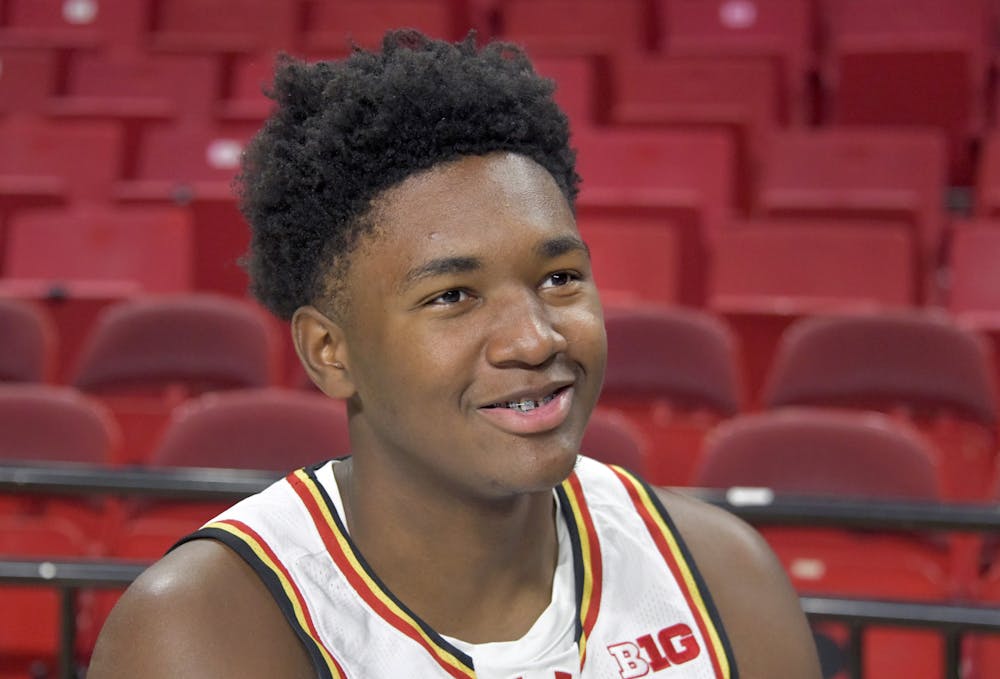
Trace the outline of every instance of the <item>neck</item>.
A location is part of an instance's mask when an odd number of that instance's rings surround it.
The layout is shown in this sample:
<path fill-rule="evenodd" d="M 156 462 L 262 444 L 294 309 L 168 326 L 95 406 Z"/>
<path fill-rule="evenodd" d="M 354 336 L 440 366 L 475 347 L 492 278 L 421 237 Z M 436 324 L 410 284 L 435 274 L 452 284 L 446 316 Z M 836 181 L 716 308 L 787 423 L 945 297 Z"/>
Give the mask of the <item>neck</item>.
<path fill-rule="evenodd" d="M 387 480 L 385 474 L 369 474 L 363 460 L 351 460 L 335 467 L 351 538 L 387 588 L 438 632 L 474 643 L 520 639 L 549 603 L 558 550 L 555 526 L 554 501 L 550 490 L 496 500 L 473 502 L 444 493 L 420 492 L 421 484 L 407 484 L 404 478 Z"/>

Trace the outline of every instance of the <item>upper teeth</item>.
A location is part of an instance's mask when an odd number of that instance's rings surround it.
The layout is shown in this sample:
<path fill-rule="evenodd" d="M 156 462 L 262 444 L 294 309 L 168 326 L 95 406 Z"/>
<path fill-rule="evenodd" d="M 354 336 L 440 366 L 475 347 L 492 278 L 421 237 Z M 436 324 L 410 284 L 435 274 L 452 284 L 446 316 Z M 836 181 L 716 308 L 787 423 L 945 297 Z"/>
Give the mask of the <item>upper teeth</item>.
<path fill-rule="evenodd" d="M 553 394 L 542 398 L 541 401 L 535 401 L 530 399 L 526 399 L 519 401 L 511 401 L 504 404 L 494 404 L 498 407 L 504 407 L 518 410 L 522 412 L 527 412 L 547 403 L 554 399 L 555 395 Z"/>

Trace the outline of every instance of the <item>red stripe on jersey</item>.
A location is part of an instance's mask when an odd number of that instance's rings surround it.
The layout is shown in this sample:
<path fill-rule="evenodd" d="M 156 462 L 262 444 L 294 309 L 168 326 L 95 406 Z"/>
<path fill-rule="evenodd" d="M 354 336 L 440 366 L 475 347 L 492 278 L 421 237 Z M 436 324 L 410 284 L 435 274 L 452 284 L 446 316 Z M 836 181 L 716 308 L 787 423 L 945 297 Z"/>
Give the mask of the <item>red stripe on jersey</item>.
<path fill-rule="evenodd" d="M 578 476 L 573 472 L 563 484 L 564 489 L 575 501 L 571 507 L 579 525 L 583 529 L 580 533 L 580 538 L 587 541 L 590 558 L 588 563 L 584 563 L 584 568 L 589 572 L 591 584 L 590 596 L 586 600 L 581 602 L 580 611 L 582 615 L 583 642 L 580 649 L 582 665 L 586 657 L 586 643 L 596 623 L 600 607 L 602 590 L 603 570 L 600 545 L 594 523 L 588 508 Z"/>
<path fill-rule="evenodd" d="M 312 479 L 299 470 L 289 475 L 287 479 L 309 513 L 328 552 L 357 593 L 378 615 L 395 628 L 422 646 L 449 675 L 458 679 L 467 679 L 475 677 L 474 670 L 455 658 L 453 654 L 433 643 L 414 620 L 394 610 L 397 606 L 390 596 L 379 587 L 364 570 L 355 554 L 349 552 L 350 544 L 335 522 L 331 521 L 323 511 L 322 497 Z M 448 661 L 450 657 L 454 663 Z"/>
<path fill-rule="evenodd" d="M 702 637 L 706 642 L 713 668 L 717 677 L 725 678 L 730 675 L 724 672 L 718 656 L 720 649 L 717 641 L 718 635 L 713 626 L 709 629 L 711 622 L 705 619 L 707 610 L 701 595 L 692 579 L 693 591 L 688 585 L 691 574 L 691 566 L 687 564 L 682 553 L 671 546 L 671 541 L 663 532 L 671 530 L 665 524 L 661 525 L 662 518 L 652 514 L 647 502 L 652 504 L 647 495 L 646 489 L 633 477 L 619 468 L 610 467 L 621 481 L 677 583 L 694 618 Z M 688 573 L 684 573 L 682 569 L 686 569 Z"/>

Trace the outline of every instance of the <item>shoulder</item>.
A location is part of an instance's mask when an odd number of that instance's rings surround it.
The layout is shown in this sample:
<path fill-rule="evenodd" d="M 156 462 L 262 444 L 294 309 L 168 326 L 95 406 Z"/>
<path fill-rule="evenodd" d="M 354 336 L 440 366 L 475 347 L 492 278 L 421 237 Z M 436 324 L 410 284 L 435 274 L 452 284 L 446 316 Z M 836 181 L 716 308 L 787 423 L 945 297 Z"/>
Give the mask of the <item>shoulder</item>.
<path fill-rule="evenodd" d="M 675 492 L 658 489 L 657 494 L 687 545 L 715 604 L 734 652 L 741 679 L 759 679 L 781 676 L 818 679 L 820 675 L 814 642 L 798 598 L 777 559 L 761 536 L 746 523 L 726 511 Z"/>
<path fill-rule="evenodd" d="M 267 589 L 252 569 L 230 549 L 212 540 L 196 540 L 180 546 L 143 573 L 126 592 L 109 617 L 97 642 L 88 676 L 94 679 L 108 679 L 141 676 L 153 679 L 181 676 L 195 678 L 314 677 L 308 656 Z"/>

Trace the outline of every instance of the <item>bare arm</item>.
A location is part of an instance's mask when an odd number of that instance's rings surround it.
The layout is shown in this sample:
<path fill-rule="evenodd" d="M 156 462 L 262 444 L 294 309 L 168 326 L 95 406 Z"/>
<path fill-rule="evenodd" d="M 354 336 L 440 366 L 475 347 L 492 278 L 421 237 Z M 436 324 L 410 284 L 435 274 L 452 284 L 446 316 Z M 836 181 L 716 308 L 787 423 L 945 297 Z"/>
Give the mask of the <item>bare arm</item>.
<path fill-rule="evenodd" d="M 821 674 L 814 641 L 796 595 L 777 559 L 759 534 L 746 524 L 725 511 L 669 491 L 659 490 L 658 495 L 672 517 L 689 548 L 717 607 L 734 652 L 741 679 L 772 679 L 779 676 L 800 679 L 820 679 Z"/>
<path fill-rule="evenodd" d="M 142 574 L 115 607 L 100 635 L 88 674 L 89 679 L 175 678 L 206 679 L 304 678 L 316 677 L 307 654 L 260 579 L 235 553 L 219 543 L 202 539 L 181 546 Z"/>

